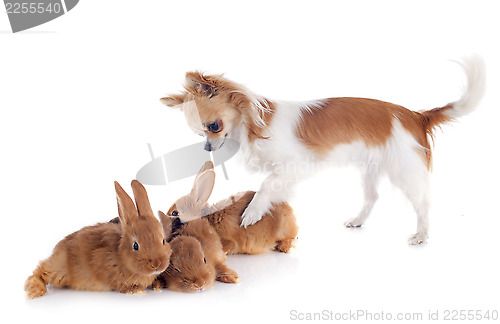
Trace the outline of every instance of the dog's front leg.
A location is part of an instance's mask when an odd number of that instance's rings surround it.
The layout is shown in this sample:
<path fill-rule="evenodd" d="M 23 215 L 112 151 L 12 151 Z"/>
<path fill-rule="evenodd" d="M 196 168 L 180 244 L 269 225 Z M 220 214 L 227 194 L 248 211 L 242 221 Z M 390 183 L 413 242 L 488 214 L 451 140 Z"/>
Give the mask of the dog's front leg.
<path fill-rule="evenodd" d="M 295 175 L 284 173 L 277 173 L 273 172 L 266 178 L 261 187 L 245 210 L 241 217 L 241 226 L 246 227 L 254 224 L 260 220 L 264 215 L 270 211 L 273 203 L 279 203 L 286 200 L 295 183 Z"/>

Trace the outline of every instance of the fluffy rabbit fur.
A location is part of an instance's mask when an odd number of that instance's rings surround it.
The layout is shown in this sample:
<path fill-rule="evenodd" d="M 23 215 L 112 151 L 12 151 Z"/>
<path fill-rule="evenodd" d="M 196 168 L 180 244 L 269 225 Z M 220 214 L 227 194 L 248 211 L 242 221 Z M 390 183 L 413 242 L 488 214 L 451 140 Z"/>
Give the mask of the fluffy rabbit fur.
<path fill-rule="evenodd" d="M 177 221 L 177 217 L 170 217 L 159 211 L 159 216 L 164 226 L 165 235 L 174 237 L 171 241 L 172 253 L 169 266 L 166 271 L 159 275 L 153 284 L 153 289 L 158 289 L 166 287 L 171 290 L 183 292 L 195 292 L 212 286 L 215 280 L 227 283 L 235 283 L 239 281 L 237 273 L 229 268 L 225 265 L 226 257 L 224 252 L 218 235 L 209 223 L 204 219 L 198 219 L 184 225 Z"/>
<path fill-rule="evenodd" d="M 46 285 L 50 284 L 56 287 L 68 287 L 73 289 L 99 291 L 108 291 L 112 290 L 124 293 L 133 293 L 142 292 L 151 284 L 158 274 L 162 273 L 168 266 L 171 253 L 171 249 L 163 234 L 162 226 L 153 214 L 145 188 L 138 181 L 134 180 L 132 186 L 137 208 L 132 200 L 117 182 L 115 182 L 120 223 L 99 223 L 93 226 L 89 226 L 69 235 L 57 244 L 51 256 L 40 263 L 31 276 L 26 280 L 25 287 L 28 298 L 40 297 L 46 293 Z"/>
<path fill-rule="evenodd" d="M 177 236 L 170 242 L 173 252 L 168 269 L 158 276 L 153 284 L 152 288 L 156 290 L 167 287 L 170 290 L 182 292 L 196 292 L 208 288 L 213 285 L 216 277 L 215 269 L 212 264 L 207 264 L 200 242 L 193 237 L 185 236 Z"/>
<path fill-rule="evenodd" d="M 173 217 L 179 217 L 181 222 L 189 224 L 195 219 L 202 217 L 211 225 L 219 235 L 224 251 L 228 254 L 256 254 L 265 252 L 271 249 L 286 253 L 290 250 L 297 235 L 298 229 L 293 210 L 289 204 L 285 202 L 273 205 L 273 209 L 262 218 L 262 220 L 253 225 L 246 228 L 240 226 L 241 216 L 255 195 L 254 191 L 243 192 L 219 202 L 212 206 L 208 205 L 207 201 L 211 194 L 215 181 L 214 165 L 211 161 L 207 161 L 197 175 L 191 193 L 178 199 L 170 208 L 167 214 Z"/>

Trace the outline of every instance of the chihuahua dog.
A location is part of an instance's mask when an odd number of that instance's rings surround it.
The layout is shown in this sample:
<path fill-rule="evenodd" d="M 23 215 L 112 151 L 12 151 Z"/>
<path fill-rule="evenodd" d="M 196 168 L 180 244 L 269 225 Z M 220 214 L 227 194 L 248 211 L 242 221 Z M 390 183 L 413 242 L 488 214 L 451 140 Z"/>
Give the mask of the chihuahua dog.
<path fill-rule="evenodd" d="M 473 111 L 479 104 L 485 92 L 485 66 L 481 57 L 473 56 L 464 59 L 461 63 L 467 78 L 467 84 L 460 99 L 438 108 L 416 112 L 394 104 L 372 99 L 342 97 L 300 102 L 271 100 L 255 94 L 241 85 L 231 81 L 221 75 L 209 75 L 198 72 L 187 72 L 184 92 L 160 99 L 163 104 L 182 109 L 190 127 L 196 132 L 206 137 L 205 150 L 212 151 L 219 149 L 229 137 L 240 142 L 247 167 L 270 173 L 242 215 L 241 225 L 246 227 L 260 220 L 269 210 L 273 204 L 286 201 L 294 184 L 299 180 L 326 164 L 344 165 L 353 164 L 362 167 L 365 201 L 358 215 L 344 224 L 348 227 L 359 227 L 363 225 L 378 198 L 377 187 L 382 175 L 387 175 L 392 183 L 403 191 L 413 205 L 418 218 L 417 232 L 408 239 L 411 245 L 425 243 L 428 237 L 428 222 L 429 200 L 428 190 L 432 156 L 430 141 L 437 126 L 454 120 Z"/>

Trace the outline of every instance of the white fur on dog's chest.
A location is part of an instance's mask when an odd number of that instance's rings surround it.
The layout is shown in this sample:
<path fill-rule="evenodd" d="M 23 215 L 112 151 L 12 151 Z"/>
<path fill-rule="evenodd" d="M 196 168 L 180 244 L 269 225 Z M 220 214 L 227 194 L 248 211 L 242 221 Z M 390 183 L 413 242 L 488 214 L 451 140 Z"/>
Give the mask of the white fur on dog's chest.
<path fill-rule="evenodd" d="M 318 162 L 315 154 L 305 146 L 297 136 L 297 127 L 300 120 L 303 109 L 317 109 L 319 101 L 312 102 L 274 102 L 276 109 L 273 117 L 264 135 L 266 139 L 256 139 L 250 143 L 247 136 L 242 137 L 242 148 L 247 166 L 254 170 L 270 172 L 282 170 L 286 165 L 293 164 L 297 165 L 307 163 L 311 163 Z"/>

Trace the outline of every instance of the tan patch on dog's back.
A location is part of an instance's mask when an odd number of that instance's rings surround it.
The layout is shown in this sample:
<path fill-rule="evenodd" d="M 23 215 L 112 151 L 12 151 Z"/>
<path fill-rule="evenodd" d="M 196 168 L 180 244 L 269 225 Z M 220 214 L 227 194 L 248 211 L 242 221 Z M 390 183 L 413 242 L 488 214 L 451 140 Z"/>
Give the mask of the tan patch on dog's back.
<path fill-rule="evenodd" d="M 302 117 L 297 126 L 296 132 L 298 137 L 306 145 L 319 155 L 324 155 L 331 151 L 336 145 L 349 143 L 361 140 L 368 146 L 377 146 L 385 144 L 392 132 L 394 118 L 399 120 L 403 126 L 415 139 L 421 147 L 422 158 L 430 168 L 431 152 L 427 136 L 427 120 L 422 114 L 407 109 L 401 106 L 390 103 L 372 99 L 356 98 L 326 98 L 321 106 L 315 108 L 302 110 Z"/>
<path fill-rule="evenodd" d="M 324 100 L 324 104 L 317 108 L 302 111 L 302 117 L 297 127 L 297 136 L 308 146 L 316 152 L 322 155 L 332 150 L 335 145 L 349 143 L 359 140 L 363 140 L 367 146 L 375 146 L 384 144 L 391 134 L 393 117 L 394 112 L 404 108 L 389 103 L 371 99 L 353 98 L 331 98 Z"/>

